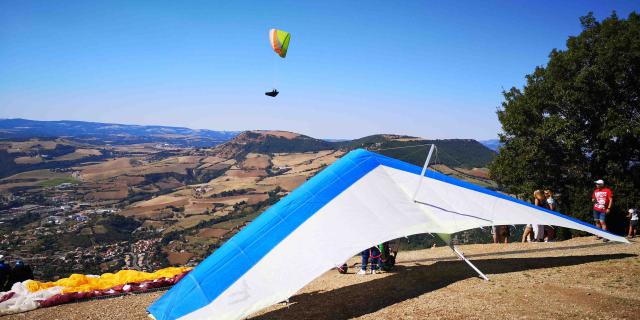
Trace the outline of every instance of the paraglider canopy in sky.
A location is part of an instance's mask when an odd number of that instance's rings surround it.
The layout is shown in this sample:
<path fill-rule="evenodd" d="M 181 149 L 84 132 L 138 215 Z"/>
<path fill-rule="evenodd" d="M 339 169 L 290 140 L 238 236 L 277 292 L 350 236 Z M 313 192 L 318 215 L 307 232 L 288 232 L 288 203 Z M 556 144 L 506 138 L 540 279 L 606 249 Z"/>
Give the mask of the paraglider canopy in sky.
<path fill-rule="evenodd" d="M 287 53 L 290 40 L 290 33 L 288 32 L 276 29 L 271 29 L 269 33 L 270 42 L 273 49 L 281 58 L 285 58 Z"/>

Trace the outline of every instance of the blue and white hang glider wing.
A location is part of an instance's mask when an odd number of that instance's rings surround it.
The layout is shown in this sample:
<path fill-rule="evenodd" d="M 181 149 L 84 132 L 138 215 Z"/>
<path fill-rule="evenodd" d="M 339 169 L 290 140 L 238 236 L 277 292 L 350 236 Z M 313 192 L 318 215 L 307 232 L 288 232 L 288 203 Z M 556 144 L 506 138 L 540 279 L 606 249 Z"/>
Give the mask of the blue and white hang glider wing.
<path fill-rule="evenodd" d="M 615 241 L 628 242 L 623 238 L 601 230 L 581 221 L 429 170 L 414 201 L 413 197 L 420 179 L 421 168 L 401 161 L 363 150 L 355 150 L 346 155 L 301 186 L 273 206 L 212 254 L 148 309 L 157 320 L 190 319 L 242 319 L 263 308 L 287 299 L 311 281 L 364 249 L 385 241 L 420 233 L 440 233 L 449 234 L 469 229 L 492 225 L 539 224 L 559 226 L 585 231 Z"/>

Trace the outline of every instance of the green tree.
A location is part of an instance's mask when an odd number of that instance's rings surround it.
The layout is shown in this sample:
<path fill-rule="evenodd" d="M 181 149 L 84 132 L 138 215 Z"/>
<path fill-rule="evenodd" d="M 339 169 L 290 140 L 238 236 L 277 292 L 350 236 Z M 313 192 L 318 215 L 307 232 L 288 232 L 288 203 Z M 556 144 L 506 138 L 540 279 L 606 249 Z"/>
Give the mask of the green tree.
<path fill-rule="evenodd" d="M 615 205 L 611 216 L 613 226 L 623 227 L 624 209 L 640 205 L 640 16 L 633 11 L 626 20 L 618 18 L 615 13 L 599 23 L 591 13 L 580 19 L 583 29 L 580 35 L 567 39 L 567 50 L 552 50 L 547 65 L 538 67 L 527 78 L 523 89 L 513 88 L 504 92 L 504 100 L 497 112 L 503 131 L 499 138 L 503 144 L 499 154 L 490 166 L 492 178 L 506 191 L 530 198 L 534 189 L 550 188 L 561 194 L 562 210 L 584 220 L 589 220 L 591 204 L 590 197 L 594 179 L 603 178 L 614 191 Z"/>

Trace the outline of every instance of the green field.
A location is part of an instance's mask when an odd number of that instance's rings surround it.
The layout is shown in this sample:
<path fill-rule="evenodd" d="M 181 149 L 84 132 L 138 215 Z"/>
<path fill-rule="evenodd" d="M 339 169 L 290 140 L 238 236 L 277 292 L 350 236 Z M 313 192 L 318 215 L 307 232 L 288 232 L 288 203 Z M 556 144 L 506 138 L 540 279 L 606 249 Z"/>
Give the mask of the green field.
<path fill-rule="evenodd" d="M 47 180 L 41 182 L 40 185 L 44 187 L 51 187 L 59 185 L 65 183 L 71 183 L 75 184 L 79 183 L 78 181 L 69 175 L 69 176 L 58 177 L 53 179 Z"/>

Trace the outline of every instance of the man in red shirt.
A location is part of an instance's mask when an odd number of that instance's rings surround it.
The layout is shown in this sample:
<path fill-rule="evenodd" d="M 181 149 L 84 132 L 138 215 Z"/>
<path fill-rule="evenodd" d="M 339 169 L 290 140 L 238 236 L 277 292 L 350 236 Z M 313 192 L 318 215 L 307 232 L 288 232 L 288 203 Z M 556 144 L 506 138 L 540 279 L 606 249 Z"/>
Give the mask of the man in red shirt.
<path fill-rule="evenodd" d="M 593 214 L 595 222 L 596 227 L 607 230 L 606 221 L 606 216 L 610 211 L 613 204 L 613 194 L 610 189 L 605 187 L 604 181 L 600 179 L 600 180 L 595 181 L 596 187 L 592 195 L 592 202 L 594 203 L 593 210 Z"/>

